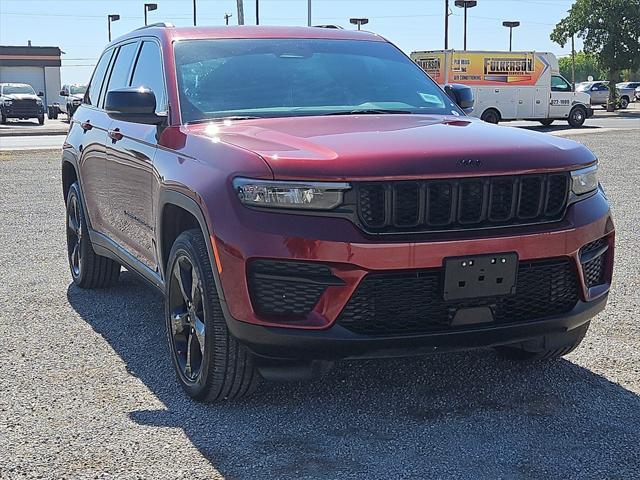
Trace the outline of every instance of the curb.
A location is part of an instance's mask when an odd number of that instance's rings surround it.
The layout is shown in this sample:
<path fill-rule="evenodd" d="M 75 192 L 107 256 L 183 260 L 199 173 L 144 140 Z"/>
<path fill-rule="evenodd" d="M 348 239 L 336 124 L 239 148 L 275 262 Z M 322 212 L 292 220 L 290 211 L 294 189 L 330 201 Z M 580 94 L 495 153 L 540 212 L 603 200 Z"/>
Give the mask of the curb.
<path fill-rule="evenodd" d="M 68 132 L 66 131 L 42 130 L 12 131 L 7 130 L 7 131 L 0 130 L 0 138 L 5 137 L 13 137 L 36 136 L 47 136 L 64 135 L 66 136 Z"/>

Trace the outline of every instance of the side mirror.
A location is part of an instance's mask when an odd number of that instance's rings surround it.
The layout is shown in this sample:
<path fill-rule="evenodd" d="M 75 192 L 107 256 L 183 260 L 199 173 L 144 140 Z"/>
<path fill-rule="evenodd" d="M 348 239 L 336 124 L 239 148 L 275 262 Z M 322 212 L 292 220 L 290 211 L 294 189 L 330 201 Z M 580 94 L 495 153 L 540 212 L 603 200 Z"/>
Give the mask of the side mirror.
<path fill-rule="evenodd" d="M 132 87 L 125 88 L 109 91 L 106 96 L 105 107 L 106 112 L 111 118 L 128 122 L 153 125 L 157 125 L 163 123 L 166 117 L 155 113 L 156 103 L 155 93 L 151 89 Z"/>
<path fill-rule="evenodd" d="M 64 97 L 68 96 L 68 94 L 64 89 L 59 92 L 59 95 Z"/>
<path fill-rule="evenodd" d="M 42 97 L 46 96 L 45 95 L 44 92 L 40 91 L 39 91 L 37 95 L 37 96 Z"/>
<path fill-rule="evenodd" d="M 593 86 L 591 89 L 591 91 L 597 91 L 599 89 L 598 86 Z"/>
<path fill-rule="evenodd" d="M 474 104 L 474 97 L 473 90 L 468 86 L 461 84 L 446 84 L 444 88 L 445 93 L 467 114 L 472 112 Z"/>

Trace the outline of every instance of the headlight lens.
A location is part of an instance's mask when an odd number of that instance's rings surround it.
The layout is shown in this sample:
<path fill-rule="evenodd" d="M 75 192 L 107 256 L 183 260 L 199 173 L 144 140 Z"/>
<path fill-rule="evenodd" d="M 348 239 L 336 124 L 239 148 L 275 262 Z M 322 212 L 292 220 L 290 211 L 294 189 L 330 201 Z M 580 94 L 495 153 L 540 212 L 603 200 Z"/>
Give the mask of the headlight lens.
<path fill-rule="evenodd" d="M 39 106 L 40 105 L 43 103 L 41 99 L 37 99 L 36 102 Z"/>
<path fill-rule="evenodd" d="M 583 195 L 591 192 L 597 189 L 598 185 L 597 171 L 598 169 L 597 165 L 593 166 L 571 172 L 572 180 L 572 190 L 575 195 Z"/>
<path fill-rule="evenodd" d="M 350 189 L 350 185 L 346 183 L 320 182 L 293 182 L 269 181 L 241 178 L 236 178 L 233 182 L 233 187 L 242 203 L 248 206 L 291 209 L 326 210 L 332 209 L 342 204 L 344 191 Z"/>
<path fill-rule="evenodd" d="M 4 100 L 2 101 L 3 105 L 8 106 L 9 106 L 13 103 L 12 100 Z"/>

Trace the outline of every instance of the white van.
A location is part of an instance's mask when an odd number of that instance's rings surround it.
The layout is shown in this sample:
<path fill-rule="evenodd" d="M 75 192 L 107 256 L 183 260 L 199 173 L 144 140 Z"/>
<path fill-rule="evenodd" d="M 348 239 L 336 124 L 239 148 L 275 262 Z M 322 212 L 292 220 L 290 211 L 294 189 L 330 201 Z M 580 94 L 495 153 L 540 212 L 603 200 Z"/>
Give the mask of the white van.
<path fill-rule="evenodd" d="M 581 127 L 586 119 L 593 115 L 589 94 L 572 91 L 571 85 L 559 72 L 558 61 L 552 53 L 546 52 L 457 51 L 453 50 L 437 50 L 435 51 L 416 51 L 411 54 L 411 58 L 439 84 L 460 83 L 471 86 L 475 95 L 475 103 L 472 115 L 491 123 L 512 120 L 536 120 L 545 125 L 549 125 L 555 120 L 567 120 L 572 127 Z"/>

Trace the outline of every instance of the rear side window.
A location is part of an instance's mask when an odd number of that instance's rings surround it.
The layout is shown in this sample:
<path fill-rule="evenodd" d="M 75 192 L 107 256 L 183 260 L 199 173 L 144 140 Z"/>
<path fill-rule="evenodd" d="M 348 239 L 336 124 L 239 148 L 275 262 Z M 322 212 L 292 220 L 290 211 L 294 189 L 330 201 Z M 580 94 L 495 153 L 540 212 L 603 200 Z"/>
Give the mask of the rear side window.
<path fill-rule="evenodd" d="M 132 87 L 145 87 L 150 89 L 154 92 L 156 99 L 156 113 L 160 113 L 166 111 L 166 96 L 161 54 L 159 47 L 155 42 L 149 41 L 145 41 L 142 45 L 136 63 L 131 84 Z"/>
<path fill-rule="evenodd" d="M 119 48 L 115 62 L 110 75 L 107 87 L 106 92 L 127 87 L 129 83 L 129 77 L 136 50 L 137 43 L 133 42 L 124 45 Z"/>
<path fill-rule="evenodd" d="M 84 103 L 92 105 L 97 105 L 106 72 L 114 50 L 109 50 L 104 52 L 95 69 L 91 81 L 84 98 Z"/>

